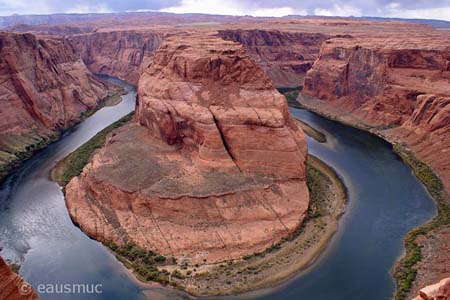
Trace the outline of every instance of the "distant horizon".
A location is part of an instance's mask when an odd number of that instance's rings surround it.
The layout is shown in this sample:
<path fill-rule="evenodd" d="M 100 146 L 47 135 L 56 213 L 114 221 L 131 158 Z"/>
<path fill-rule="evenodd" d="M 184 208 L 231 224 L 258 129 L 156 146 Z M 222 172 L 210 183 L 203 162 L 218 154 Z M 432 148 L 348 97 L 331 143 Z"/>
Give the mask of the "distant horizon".
<path fill-rule="evenodd" d="M 247 14 L 245 15 L 238 15 L 226 14 L 214 13 L 192 12 L 172 12 L 149 10 L 139 10 L 135 11 L 122 11 L 100 12 L 65 12 L 43 13 L 27 13 L 25 14 L 15 13 L 8 15 L 2 15 L 0 11 L 0 17 L 3 18 L 19 16 L 45 16 L 68 15 L 106 15 L 110 14 L 135 13 L 157 13 L 161 14 L 182 15 L 196 15 L 213 16 L 236 17 L 265 18 L 285 18 L 289 17 L 306 18 L 355 18 L 362 19 L 366 18 L 400 20 L 426 20 L 435 21 L 446 22 L 450 23 L 450 20 L 422 17 L 424 18 L 397 17 L 393 17 L 370 15 L 353 16 L 351 15 L 347 16 L 335 15 L 331 16 L 327 15 L 299 15 L 295 14 L 291 15 L 275 16 L 256 16 Z"/>
<path fill-rule="evenodd" d="M 270 17 L 301 16 L 313 17 L 317 16 L 330 17 L 368 17 L 435 20 L 450 21 L 450 0 L 417 0 L 413 2 L 406 0 L 375 0 L 371 1 L 359 0 L 336 0 L 332 1 L 324 0 L 282 0 L 278 1 L 266 0 L 228 0 L 225 4 L 220 0 L 129 0 L 125 2 L 110 0 L 99 0 L 94 2 L 89 0 L 80 0 L 65 2 L 57 0 L 35 0 L 31 2 L 27 0 L 0 0 L 0 16 L 7 17 L 18 15 L 23 16 L 71 14 L 94 14 L 155 12 L 185 14 L 204 14 L 230 16 Z"/>

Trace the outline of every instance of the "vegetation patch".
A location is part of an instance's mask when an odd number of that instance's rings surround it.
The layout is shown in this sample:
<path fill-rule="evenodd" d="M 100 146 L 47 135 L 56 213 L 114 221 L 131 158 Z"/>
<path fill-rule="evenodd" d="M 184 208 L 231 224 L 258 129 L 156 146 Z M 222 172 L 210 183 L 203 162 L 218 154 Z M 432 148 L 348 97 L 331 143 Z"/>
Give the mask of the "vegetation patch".
<path fill-rule="evenodd" d="M 297 108 L 304 108 L 297 100 L 297 98 L 303 87 L 301 86 L 297 86 L 299 87 L 283 87 L 277 88 L 278 91 L 285 96 L 286 99 L 289 106 Z"/>
<path fill-rule="evenodd" d="M 94 151 L 104 145 L 107 135 L 113 130 L 122 126 L 132 119 L 133 113 L 131 113 L 110 125 L 101 131 L 97 133 L 94 137 L 71 153 L 65 158 L 59 162 L 56 167 L 52 170 L 51 176 L 54 181 L 58 182 L 61 186 L 65 187 L 73 177 L 80 175 L 84 167 L 88 162 Z"/>
<path fill-rule="evenodd" d="M 284 95 L 288 104 L 288 106 L 296 108 L 303 109 L 304 107 L 297 100 L 298 96 L 302 89 L 302 85 L 294 88 L 282 87 L 277 89 L 280 93 Z M 321 143 L 327 142 L 326 137 L 323 133 L 312 127 L 306 123 L 298 119 L 296 120 L 305 133 L 312 138 Z"/>
<path fill-rule="evenodd" d="M 104 98 L 97 105 L 94 109 L 88 110 L 82 113 L 80 117 L 80 121 L 82 121 L 91 116 L 96 112 L 102 108 L 112 106 L 119 104 L 122 100 L 122 95 L 128 94 L 127 93 L 126 89 L 120 86 L 115 86 L 113 90 L 109 92 L 107 96 Z"/>
<path fill-rule="evenodd" d="M 432 197 L 436 201 L 437 207 L 437 216 L 429 222 L 410 231 L 405 237 L 404 242 L 406 250 L 406 254 L 397 264 L 394 269 L 394 275 L 397 286 L 395 297 L 396 300 L 403 300 L 407 298 L 417 274 L 415 266 L 422 258 L 421 247 L 417 242 L 417 237 L 430 234 L 433 231 L 442 227 L 450 225 L 450 211 L 449 196 L 446 192 L 442 182 L 438 176 L 434 173 L 430 167 L 416 158 L 415 155 L 400 144 L 395 144 L 393 149 L 413 171 L 415 175 L 424 185 Z"/>
<path fill-rule="evenodd" d="M 19 274 L 20 269 L 20 265 L 16 263 L 13 263 L 9 265 L 11 269 L 14 273 Z"/>
<path fill-rule="evenodd" d="M 298 123 L 302 129 L 305 133 L 307 135 L 315 140 L 320 143 L 326 143 L 327 139 L 325 134 L 323 134 L 323 133 L 300 120 L 299 119 L 295 119 Z"/>
<path fill-rule="evenodd" d="M 324 203 L 323 195 L 326 191 L 325 186 L 329 184 L 332 184 L 332 180 L 326 175 L 313 165 L 324 164 L 323 162 L 318 159 L 314 156 L 308 154 L 307 169 L 307 184 L 310 196 L 310 202 L 308 210 L 308 216 L 310 219 L 314 218 L 318 218 L 326 213 L 326 203 Z"/>
<path fill-rule="evenodd" d="M 118 260 L 122 262 L 126 267 L 135 271 L 141 281 L 153 281 L 161 283 L 165 285 L 169 283 L 169 279 L 170 273 L 164 269 L 160 270 L 163 266 L 175 263 L 173 259 L 169 259 L 150 250 L 146 250 L 132 243 L 127 243 L 120 246 L 112 242 L 104 242 L 104 245 L 112 250 L 115 254 Z M 175 274 L 172 276 L 176 276 L 179 274 Z"/>
<path fill-rule="evenodd" d="M 31 157 L 35 153 L 55 141 L 60 137 L 60 133 L 53 133 L 48 136 L 39 136 L 37 133 L 35 136 L 1 135 L 0 138 L 0 148 L 4 150 L 0 152 L 0 183 L 4 180 L 9 173 L 20 166 L 23 162 Z"/>

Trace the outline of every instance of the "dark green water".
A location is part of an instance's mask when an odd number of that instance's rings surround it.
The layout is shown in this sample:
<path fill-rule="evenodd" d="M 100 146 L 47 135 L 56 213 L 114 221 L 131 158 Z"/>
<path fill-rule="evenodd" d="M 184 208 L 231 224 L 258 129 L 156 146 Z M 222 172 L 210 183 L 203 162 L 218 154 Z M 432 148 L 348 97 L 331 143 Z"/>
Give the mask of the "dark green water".
<path fill-rule="evenodd" d="M 328 142 L 323 145 L 308 138 L 309 151 L 333 167 L 342 177 L 349 190 L 349 203 L 338 232 L 326 250 L 311 268 L 276 288 L 232 297 L 239 299 L 256 299 L 375 300 L 391 299 L 394 288 L 390 270 L 396 259 L 403 252 L 402 239 L 407 231 L 431 218 L 435 212 L 435 206 L 423 187 L 403 162 L 393 153 L 389 144 L 367 133 L 330 121 L 304 110 L 291 109 L 291 114 L 327 134 Z M 48 173 L 56 162 L 85 142 L 102 129 L 134 109 L 136 92 L 132 86 L 121 83 L 130 91 L 119 105 L 102 109 L 76 127 L 61 140 L 40 152 L 10 177 L 0 188 L 0 245 L 3 249 L 0 254 L 7 259 L 22 263 L 20 274 L 36 289 L 40 284 L 59 283 L 102 284 L 102 294 L 57 294 L 41 293 L 40 297 L 45 300 L 62 299 L 78 300 L 93 299 L 113 300 L 118 299 L 143 299 L 143 288 L 152 292 L 152 299 L 178 299 L 186 296 L 172 290 L 144 287 L 129 277 L 123 266 L 99 243 L 89 238 L 73 225 L 67 212 L 63 195 L 58 185 L 48 179 Z"/>

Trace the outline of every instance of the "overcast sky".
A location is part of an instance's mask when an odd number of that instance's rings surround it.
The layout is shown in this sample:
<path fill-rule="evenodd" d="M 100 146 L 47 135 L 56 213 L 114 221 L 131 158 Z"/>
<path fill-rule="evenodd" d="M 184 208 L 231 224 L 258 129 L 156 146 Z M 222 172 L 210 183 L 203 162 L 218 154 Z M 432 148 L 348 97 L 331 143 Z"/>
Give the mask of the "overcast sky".
<path fill-rule="evenodd" d="M 223 0 L 101 0 L 94 1 L 78 0 L 0 0 L 0 15 L 23 14 L 75 13 L 100 12 L 137 11 L 151 10 L 178 13 L 199 13 L 241 15 L 266 16 L 305 15 L 340 16 L 373 16 L 388 17 L 441 19 L 450 21 L 450 0 L 325 0 L 233 0 L 229 1 Z"/>

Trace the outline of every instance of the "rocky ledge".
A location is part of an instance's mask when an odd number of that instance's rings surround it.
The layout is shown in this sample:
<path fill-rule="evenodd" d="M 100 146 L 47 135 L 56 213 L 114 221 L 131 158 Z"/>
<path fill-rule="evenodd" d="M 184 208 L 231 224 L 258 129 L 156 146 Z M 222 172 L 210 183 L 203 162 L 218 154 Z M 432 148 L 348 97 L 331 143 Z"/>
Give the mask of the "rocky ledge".
<path fill-rule="evenodd" d="M 111 241 L 120 245 L 129 242 L 164 255 L 194 263 L 215 262 L 237 258 L 263 250 L 290 234 L 300 225 L 306 216 L 309 200 L 305 179 L 306 142 L 302 131 L 290 117 L 284 97 L 276 91 L 264 73 L 246 53 L 241 45 L 210 35 L 185 34 L 168 37 L 156 53 L 152 65 L 140 77 L 135 122 L 124 126 L 112 133 L 102 149 L 96 152 L 79 177 L 73 179 L 66 188 L 67 206 L 74 221 L 91 236 L 102 241 Z"/>

